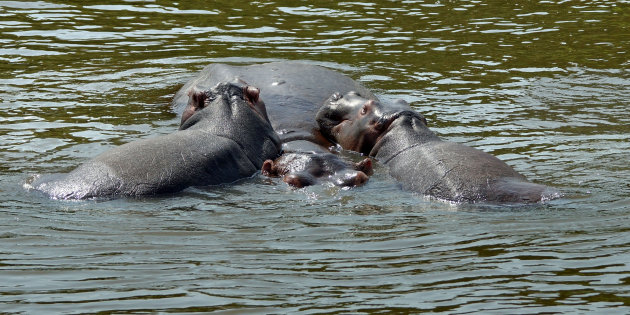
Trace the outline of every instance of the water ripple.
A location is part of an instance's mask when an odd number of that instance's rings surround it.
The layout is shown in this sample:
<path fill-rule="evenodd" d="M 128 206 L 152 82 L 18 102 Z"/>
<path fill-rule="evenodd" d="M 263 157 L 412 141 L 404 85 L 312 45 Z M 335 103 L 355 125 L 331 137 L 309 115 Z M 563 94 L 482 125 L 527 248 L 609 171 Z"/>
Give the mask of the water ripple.
<path fill-rule="evenodd" d="M 413 1 L 395 2 L 352 2 L 285 4 L 267 2 L 218 4 L 199 1 L 165 4 L 131 2 L 107 4 L 0 1 L 0 113 L 0 240 L 0 313 L 244 312 L 275 313 L 573 313 L 628 312 L 628 229 L 630 225 L 629 144 L 627 32 L 628 3 L 621 1 L 560 2 L 488 1 Z M 447 140 L 463 143 L 496 155 L 533 181 L 560 187 L 568 196 L 539 205 L 462 205 L 437 202 L 402 190 L 378 162 L 368 185 L 350 190 L 325 186 L 291 189 L 283 181 L 256 176 L 233 185 L 190 189 L 172 196 L 121 200 L 53 201 L 22 187 L 36 174 L 67 171 L 113 146 L 174 131 L 179 122 L 168 106 L 174 92 L 209 62 L 247 64 L 289 59 L 327 66 L 362 82 L 386 101 L 402 98 L 428 118 L 430 128 Z M 363 158 L 345 151 L 349 159 Z"/>

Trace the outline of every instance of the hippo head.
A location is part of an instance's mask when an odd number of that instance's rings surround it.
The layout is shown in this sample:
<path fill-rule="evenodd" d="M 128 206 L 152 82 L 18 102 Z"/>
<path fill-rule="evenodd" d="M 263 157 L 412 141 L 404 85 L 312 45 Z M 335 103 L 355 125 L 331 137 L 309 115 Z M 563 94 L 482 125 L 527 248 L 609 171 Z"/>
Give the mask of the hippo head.
<path fill-rule="evenodd" d="M 283 177 L 283 181 L 292 186 L 298 188 L 313 185 L 319 182 L 328 183 L 342 187 L 354 187 L 363 185 L 368 181 L 368 177 L 373 174 L 372 161 L 370 158 L 366 158 L 359 162 L 355 163 L 349 161 L 343 160 L 338 156 L 330 153 L 306 152 L 293 152 L 291 153 L 286 153 L 274 160 L 267 160 L 263 163 L 262 170 L 262 174 L 271 177 Z"/>
<path fill-rule="evenodd" d="M 234 141 L 243 149 L 254 166 L 260 168 L 266 157 L 276 157 L 282 148 L 281 142 L 271 125 L 268 118 L 264 102 L 259 97 L 260 92 L 258 88 L 238 82 L 223 82 L 206 91 L 194 89 L 190 91 L 189 106 L 192 110 L 192 114 L 185 118 L 179 129 L 189 131 L 203 130 L 203 134 L 209 134 Z"/>
<path fill-rule="evenodd" d="M 397 101 L 392 104 L 384 105 L 378 101 L 364 98 L 355 92 L 349 92 L 348 94 L 342 95 L 338 93 L 333 94 L 324 104 L 317 113 L 316 118 L 322 134 L 329 139 L 339 144 L 342 148 L 359 152 L 368 155 L 377 142 L 388 130 L 394 121 L 405 116 L 412 116 L 422 121 L 426 127 L 426 118 L 412 110 L 407 103 L 401 100 Z"/>
<path fill-rule="evenodd" d="M 185 129 L 186 122 L 196 113 L 214 103 L 213 107 L 224 107 L 243 99 L 253 111 L 266 121 L 269 122 L 264 102 L 260 98 L 260 90 L 256 87 L 248 85 L 245 82 L 239 81 L 237 82 L 227 82 L 218 84 L 210 90 L 200 90 L 193 87 L 188 91 L 189 101 L 182 115 L 180 125 L 180 129 Z"/>

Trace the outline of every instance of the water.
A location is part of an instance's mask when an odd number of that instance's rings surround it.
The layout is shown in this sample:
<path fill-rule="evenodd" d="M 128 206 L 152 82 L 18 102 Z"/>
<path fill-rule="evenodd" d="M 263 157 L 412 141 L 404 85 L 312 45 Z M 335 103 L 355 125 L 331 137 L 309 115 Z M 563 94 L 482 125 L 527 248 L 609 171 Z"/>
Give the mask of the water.
<path fill-rule="evenodd" d="M 380 311 L 454 313 L 630 313 L 630 114 L 629 36 L 630 5 L 629 1 L 486 1 L 379 1 L 375 2 L 289 1 L 239 3 L 232 1 L 189 1 L 178 3 L 155 1 L 119 1 L 106 4 L 94 1 L 0 1 L 0 313 L 198 313 L 375 313 Z M 169 107 L 170 98 L 183 83 L 210 62 L 249 64 L 280 60 L 300 60 L 333 68 L 363 83 L 386 100 L 402 98 L 427 117 L 431 128 L 445 139 L 464 143 L 498 156 L 531 180 L 561 188 L 567 197 L 535 206 L 456 205 L 432 201 L 401 190 L 379 165 L 367 186 L 350 190 L 322 186 L 293 190 L 280 181 L 257 176 L 229 186 L 191 189 L 179 194 L 152 198 L 93 201 L 53 201 L 21 187 L 34 174 L 66 171 L 107 149 L 136 139 L 171 133 L 179 123 Z"/>

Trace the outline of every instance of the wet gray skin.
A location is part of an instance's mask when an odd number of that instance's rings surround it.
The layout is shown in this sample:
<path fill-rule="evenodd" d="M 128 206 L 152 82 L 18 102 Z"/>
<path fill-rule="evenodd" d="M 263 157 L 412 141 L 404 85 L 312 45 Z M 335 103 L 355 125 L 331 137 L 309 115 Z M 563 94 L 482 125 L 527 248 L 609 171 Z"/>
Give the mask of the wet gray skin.
<path fill-rule="evenodd" d="M 80 199 L 100 197 L 141 196 L 177 192 L 191 186 L 201 186 L 228 183 L 250 176 L 259 170 L 265 160 L 277 157 L 281 150 L 281 145 L 267 118 L 264 103 L 259 98 L 258 88 L 229 83 L 222 83 L 209 90 L 190 90 L 190 106 L 198 108 L 176 132 L 164 136 L 134 141 L 109 150 L 81 165 L 69 173 L 39 176 L 31 184 L 34 189 L 41 191 L 56 199 Z"/>
<path fill-rule="evenodd" d="M 391 175 L 400 182 L 404 189 L 416 192 L 443 200 L 458 202 L 505 202 L 528 203 L 543 201 L 559 197 L 560 193 L 553 188 L 530 182 L 524 177 L 498 158 L 479 150 L 460 144 L 442 140 L 427 127 L 426 119 L 411 109 L 405 102 L 401 101 L 386 106 L 377 101 L 362 97 L 357 93 L 352 92 L 344 95 L 337 93 L 330 97 L 318 112 L 316 118 L 324 136 L 341 145 L 344 149 L 353 150 L 373 157 L 388 167 Z"/>
<path fill-rule="evenodd" d="M 203 69 L 198 75 L 187 82 L 175 95 L 172 102 L 173 110 L 181 116 L 182 125 L 200 108 L 191 106 L 187 101 L 190 90 L 207 88 L 219 82 L 230 81 L 246 82 L 260 88 L 260 96 L 265 102 L 270 122 L 285 146 L 290 148 L 285 150 L 291 156 L 281 157 L 277 161 L 270 160 L 263 174 L 276 177 L 281 176 L 290 186 L 301 187 L 317 183 L 330 182 L 340 186 L 355 186 L 364 184 L 371 172 L 364 172 L 357 168 L 353 163 L 333 154 L 327 149 L 333 144 L 321 135 L 315 117 L 318 110 L 332 93 L 338 91 L 344 92 L 357 91 L 372 98 L 377 98 L 369 90 L 345 75 L 323 67 L 295 62 L 274 62 L 259 65 L 233 66 L 222 64 L 212 64 Z"/>

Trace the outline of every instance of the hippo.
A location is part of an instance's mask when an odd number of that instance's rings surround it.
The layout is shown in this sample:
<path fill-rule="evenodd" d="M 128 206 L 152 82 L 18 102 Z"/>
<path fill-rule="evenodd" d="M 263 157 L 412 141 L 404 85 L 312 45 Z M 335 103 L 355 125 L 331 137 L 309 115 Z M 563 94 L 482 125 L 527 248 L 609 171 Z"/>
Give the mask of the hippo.
<path fill-rule="evenodd" d="M 190 106 L 187 101 L 189 89 L 205 89 L 220 82 L 236 80 L 249 83 L 260 88 L 260 97 L 264 99 L 271 124 L 284 144 L 294 148 L 284 151 L 293 155 L 269 162 L 268 170 L 263 172 L 270 176 L 284 176 L 285 181 L 294 186 L 302 186 L 320 182 L 325 183 L 331 180 L 343 186 L 354 186 L 363 183 L 365 173 L 360 175 L 351 163 L 336 155 L 326 154 L 332 143 L 321 135 L 314 116 L 331 94 L 337 91 L 345 92 L 357 91 L 373 99 L 378 99 L 370 91 L 347 76 L 320 66 L 286 61 L 254 65 L 236 66 L 221 64 L 212 64 L 206 67 L 196 76 L 179 89 L 172 101 L 173 110 L 180 115 L 182 125 L 198 109 Z M 308 142 L 318 146 L 313 153 L 312 146 L 301 152 L 293 142 L 301 143 Z M 339 183 L 341 174 L 347 178 Z M 325 161 L 325 166 L 316 166 Z M 329 165 L 337 165 L 333 168 L 328 168 Z"/>
<path fill-rule="evenodd" d="M 392 177 L 401 183 L 403 189 L 430 196 L 441 200 L 462 203 L 489 202 L 506 203 L 533 203 L 558 198 L 561 194 L 554 188 L 530 182 L 524 177 L 498 158 L 477 149 L 460 144 L 442 140 L 428 128 L 426 119 L 420 114 L 412 110 L 406 102 L 400 101 L 385 106 L 378 101 L 354 92 L 344 94 L 335 93 L 325 103 L 316 115 L 316 119 L 324 136 L 340 145 L 345 149 L 359 152 L 373 157 L 379 162 L 387 166 Z"/>
<path fill-rule="evenodd" d="M 340 159 L 337 155 L 324 151 L 320 148 L 309 142 L 303 141 L 291 141 L 291 149 L 285 146 L 283 155 L 274 160 L 269 159 L 264 162 L 262 168 L 262 174 L 271 177 L 283 177 L 283 181 L 293 187 L 300 188 L 320 183 L 328 183 L 342 187 L 354 187 L 363 185 L 367 182 L 368 176 L 372 174 L 372 162 L 370 158 L 366 158 L 356 163 Z"/>
<path fill-rule="evenodd" d="M 172 101 L 172 108 L 185 121 L 190 114 L 188 106 L 188 93 L 191 88 L 207 89 L 221 82 L 243 81 L 260 88 L 260 96 L 265 102 L 268 116 L 272 126 L 279 136 L 283 143 L 295 140 L 307 140 L 326 148 L 332 144 L 319 134 L 318 124 L 315 120 L 315 114 L 332 93 L 337 92 L 345 93 L 355 91 L 366 97 L 377 100 L 376 96 L 360 84 L 348 77 L 335 71 L 319 66 L 296 62 L 282 61 L 255 65 L 235 66 L 223 64 L 211 64 L 204 68 L 198 75 L 187 82 L 176 93 Z"/>
<path fill-rule="evenodd" d="M 198 109 L 181 125 L 179 130 L 164 136 L 134 141 L 109 150 L 81 165 L 69 173 L 46 175 L 35 178 L 31 184 L 32 188 L 43 192 L 55 199 L 80 199 L 104 197 L 143 196 L 177 192 L 191 186 L 202 186 L 229 183 L 251 176 L 260 170 L 265 160 L 276 158 L 281 150 L 281 143 L 268 120 L 264 102 L 259 97 L 259 88 L 232 83 L 221 83 L 208 90 L 191 89 L 189 98 L 191 107 Z"/>

